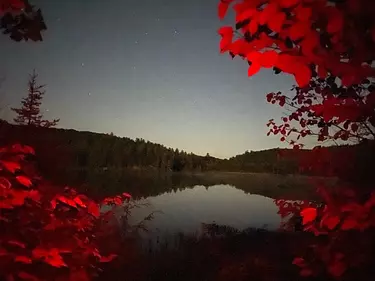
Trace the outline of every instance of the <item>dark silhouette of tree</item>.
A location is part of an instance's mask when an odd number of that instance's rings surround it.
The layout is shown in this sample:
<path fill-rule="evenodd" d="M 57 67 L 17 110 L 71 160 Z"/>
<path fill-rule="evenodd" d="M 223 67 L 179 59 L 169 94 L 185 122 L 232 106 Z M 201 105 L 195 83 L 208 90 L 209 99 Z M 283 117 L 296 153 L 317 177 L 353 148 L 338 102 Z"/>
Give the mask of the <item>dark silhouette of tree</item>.
<path fill-rule="evenodd" d="M 55 119 L 51 121 L 47 120 L 43 120 L 43 115 L 40 111 L 41 102 L 45 93 L 43 89 L 45 85 L 38 85 L 36 81 L 38 76 L 34 70 L 30 77 L 28 84 L 28 95 L 22 99 L 21 104 L 22 104 L 21 108 L 10 108 L 17 113 L 17 117 L 13 120 L 19 125 L 23 125 L 41 127 L 47 127 L 47 128 L 56 126 L 60 119 Z"/>
<path fill-rule="evenodd" d="M 19 42 L 23 40 L 28 41 L 29 39 L 33 41 L 41 41 L 43 40 L 41 32 L 46 30 L 47 28 L 45 23 L 40 9 L 36 9 L 33 5 L 29 4 L 27 0 L 0 0 L 0 29 L 3 30 L 3 34 L 8 34 L 12 40 Z"/>

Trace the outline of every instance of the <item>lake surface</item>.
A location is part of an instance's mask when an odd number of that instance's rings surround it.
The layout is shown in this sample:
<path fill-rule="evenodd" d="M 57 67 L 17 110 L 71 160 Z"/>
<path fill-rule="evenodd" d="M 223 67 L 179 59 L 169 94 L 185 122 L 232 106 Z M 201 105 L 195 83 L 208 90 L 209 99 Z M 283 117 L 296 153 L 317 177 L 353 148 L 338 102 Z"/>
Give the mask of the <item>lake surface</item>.
<path fill-rule="evenodd" d="M 233 227 L 239 230 L 243 230 L 249 228 L 261 228 L 271 230 L 278 228 L 280 226 L 281 218 L 277 213 L 278 209 L 273 200 L 273 199 L 259 195 L 245 193 L 245 192 L 230 185 L 215 185 L 208 187 L 198 185 L 193 187 L 182 190 L 167 192 L 156 196 L 152 196 L 136 201 L 141 204 L 146 203 L 150 205 L 143 207 L 134 209 L 129 223 L 134 224 L 140 221 L 152 212 L 156 212 L 153 219 L 146 224 L 148 231 L 141 236 L 152 241 L 161 240 L 178 233 L 189 234 L 197 234 L 201 231 L 202 223 L 210 224 L 211 223 Z"/>

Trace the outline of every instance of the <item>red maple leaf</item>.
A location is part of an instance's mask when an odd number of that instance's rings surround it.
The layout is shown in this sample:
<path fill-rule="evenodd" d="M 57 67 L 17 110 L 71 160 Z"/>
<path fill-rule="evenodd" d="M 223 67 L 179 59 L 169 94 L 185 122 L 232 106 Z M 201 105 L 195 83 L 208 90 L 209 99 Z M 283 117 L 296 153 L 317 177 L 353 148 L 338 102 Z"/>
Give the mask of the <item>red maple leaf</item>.
<path fill-rule="evenodd" d="M 18 262 L 27 264 L 31 264 L 32 262 L 32 261 L 29 257 L 25 256 L 18 256 L 15 258 L 15 262 Z"/>
<path fill-rule="evenodd" d="M 18 170 L 22 168 L 21 167 L 19 163 L 13 162 L 8 161 L 0 160 L 0 164 L 6 169 L 10 172 L 13 173 L 14 173 Z"/>
<path fill-rule="evenodd" d="M 340 217 L 336 216 L 324 216 L 321 221 L 321 225 L 324 225 L 328 227 L 326 228 L 333 230 L 340 222 Z"/>
<path fill-rule="evenodd" d="M 132 197 L 131 194 L 127 193 L 128 192 L 125 192 L 121 194 L 126 198 L 131 198 Z"/>
<path fill-rule="evenodd" d="M 314 221 L 317 215 L 317 211 L 316 208 L 306 208 L 302 210 L 301 213 L 300 213 L 303 218 L 303 224 L 305 225 L 310 222 Z"/>
<path fill-rule="evenodd" d="M 16 179 L 19 183 L 27 187 L 31 187 L 33 183 L 32 182 L 28 177 L 24 176 L 17 176 Z"/>
<path fill-rule="evenodd" d="M 341 226 L 341 229 L 344 230 L 348 230 L 356 228 L 358 225 L 357 221 L 353 218 L 349 218 L 345 219 Z"/>
<path fill-rule="evenodd" d="M 88 206 L 88 212 L 92 215 L 97 218 L 100 214 L 100 210 L 98 204 L 94 203 L 95 202 L 90 202 Z"/>
<path fill-rule="evenodd" d="M 71 199 L 64 196 L 58 196 L 56 199 L 59 201 L 68 205 L 75 208 L 77 207 L 76 202 Z"/>
<path fill-rule="evenodd" d="M 22 271 L 18 273 L 18 277 L 25 280 L 34 281 L 41 281 L 36 277 L 35 276 L 23 271 Z"/>
<path fill-rule="evenodd" d="M 8 189 L 11 188 L 11 183 L 4 177 L 0 177 L 0 188 Z"/>
<path fill-rule="evenodd" d="M 104 262 L 103 263 L 112 261 L 113 259 L 117 257 L 117 255 L 115 254 L 111 254 L 107 256 L 103 256 L 100 258 L 100 262 Z"/>
<path fill-rule="evenodd" d="M 250 67 L 249 65 L 248 71 L 248 75 L 249 77 L 254 75 L 254 74 L 258 73 L 261 67 L 260 63 L 256 61 L 255 61 L 253 62 L 252 63 Z"/>
<path fill-rule="evenodd" d="M 230 26 L 224 26 L 226 27 L 221 27 L 218 32 L 222 38 L 221 37 L 220 44 L 220 51 L 221 53 L 226 52 L 229 48 L 232 42 L 233 36 L 233 28 Z"/>
<path fill-rule="evenodd" d="M 233 0 L 220 0 L 218 7 L 218 15 L 220 19 L 223 19 L 224 18 L 226 14 L 230 4 Z"/>
<path fill-rule="evenodd" d="M 10 240 L 6 242 L 8 243 L 8 244 L 16 246 L 24 249 L 26 246 L 25 244 L 19 241 L 15 240 Z"/>

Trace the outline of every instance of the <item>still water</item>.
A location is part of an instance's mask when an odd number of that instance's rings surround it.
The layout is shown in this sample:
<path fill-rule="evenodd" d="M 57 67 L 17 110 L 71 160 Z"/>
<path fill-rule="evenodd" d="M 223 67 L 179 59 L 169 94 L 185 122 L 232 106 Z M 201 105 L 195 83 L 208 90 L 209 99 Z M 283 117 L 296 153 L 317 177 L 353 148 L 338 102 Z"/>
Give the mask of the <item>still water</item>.
<path fill-rule="evenodd" d="M 215 185 L 208 187 L 200 186 L 196 186 L 182 190 L 168 192 L 155 196 L 148 197 L 137 201 L 141 204 L 146 203 L 149 205 L 143 207 L 134 209 L 130 221 L 131 224 L 137 223 L 152 212 L 156 212 L 153 219 L 146 224 L 149 231 L 141 235 L 145 238 L 164 237 L 178 233 L 189 234 L 196 234 L 200 232 L 202 223 L 215 223 L 219 225 L 225 225 L 241 230 L 248 228 L 262 228 L 270 230 L 276 229 L 280 226 L 281 218 L 277 213 L 278 209 L 273 200 L 273 199 L 259 195 L 248 194 L 230 185 Z"/>

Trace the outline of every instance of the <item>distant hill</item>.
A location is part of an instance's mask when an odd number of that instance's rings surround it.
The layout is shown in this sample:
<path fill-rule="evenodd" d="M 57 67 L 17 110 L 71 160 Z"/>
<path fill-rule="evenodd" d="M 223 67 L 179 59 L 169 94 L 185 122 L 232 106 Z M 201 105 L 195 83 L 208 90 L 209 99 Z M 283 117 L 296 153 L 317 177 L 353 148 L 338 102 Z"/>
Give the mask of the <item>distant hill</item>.
<path fill-rule="evenodd" d="M 126 137 L 118 137 L 111 134 L 104 134 L 78 131 L 70 129 L 42 128 L 12 125 L 4 121 L 0 123 L 0 144 L 8 144 L 16 142 L 20 142 L 31 145 L 36 149 L 40 164 L 45 171 L 50 171 L 51 168 L 58 169 L 64 169 L 68 167 L 71 169 L 120 169 L 124 168 L 139 169 L 151 169 L 163 171 L 206 171 L 220 159 L 209 156 L 200 156 L 175 149 L 170 148 L 138 138 L 134 140 Z"/>
<path fill-rule="evenodd" d="M 118 137 L 111 134 L 104 134 L 78 131 L 70 129 L 40 128 L 13 125 L 3 121 L 0 125 L 0 145 L 18 142 L 31 145 L 36 148 L 39 166 L 44 171 L 51 173 L 68 169 L 97 169 L 101 170 L 114 169 L 136 169 L 140 170 L 149 169 L 164 172 L 193 172 L 216 171 L 266 173 L 286 174 L 309 173 L 308 171 L 300 171 L 299 166 L 300 161 L 311 155 L 311 150 L 274 149 L 246 152 L 228 159 L 220 159 L 207 155 L 201 156 L 170 148 L 138 138 L 134 140 L 126 137 Z M 331 151 L 340 154 L 342 150 L 354 149 L 361 152 L 359 162 L 363 164 L 362 170 L 368 168 L 374 159 L 374 148 L 370 152 L 365 144 L 358 146 L 349 146 L 329 147 Z M 324 174 L 325 162 L 322 166 L 321 174 Z M 340 169 L 340 163 L 338 163 L 337 169 Z M 324 161 L 321 158 L 316 161 Z"/>

